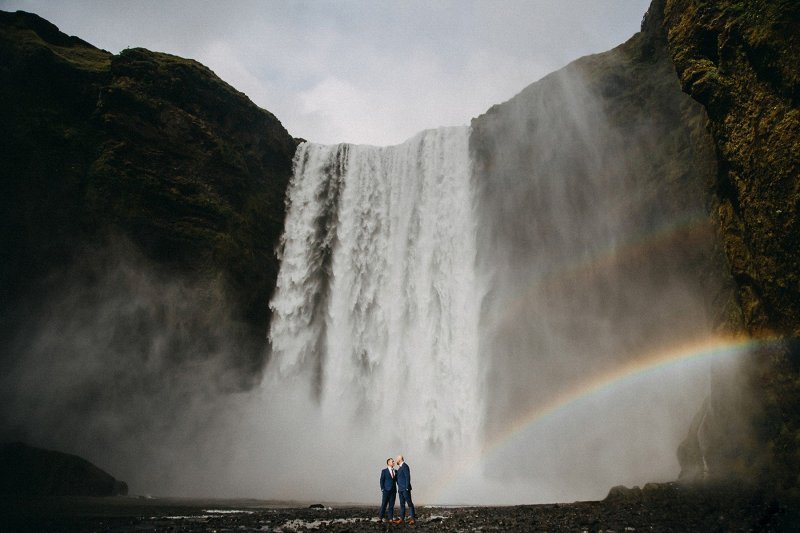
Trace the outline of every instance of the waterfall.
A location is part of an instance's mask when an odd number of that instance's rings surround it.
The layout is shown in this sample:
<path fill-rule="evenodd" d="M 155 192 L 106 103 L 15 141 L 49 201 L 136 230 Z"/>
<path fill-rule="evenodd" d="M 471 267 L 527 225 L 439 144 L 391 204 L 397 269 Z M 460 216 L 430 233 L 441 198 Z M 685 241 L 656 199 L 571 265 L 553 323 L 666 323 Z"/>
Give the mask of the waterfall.
<path fill-rule="evenodd" d="M 277 287 L 272 302 L 270 380 L 268 405 L 272 406 L 267 443 L 286 478 L 273 482 L 283 495 L 288 485 L 307 496 L 307 478 L 297 470 L 325 468 L 325 449 L 347 449 L 344 461 L 355 474 L 397 452 L 414 459 L 420 500 L 438 503 L 516 503 L 602 498 L 611 485 L 673 479 L 679 470 L 675 452 L 707 390 L 708 360 L 690 354 L 711 338 L 709 304 L 721 288 L 713 266 L 713 232 L 707 217 L 704 188 L 713 157 L 700 141 L 703 112 L 677 88 L 669 61 L 641 64 L 646 74 L 629 69 L 626 56 L 613 52 L 603 59 L 616 74 L 596 80 L 592 58 L 554 73 L 461 128 L 428 130 L 400 145 L 388 147 L 301 144 L 295 156 Z M 643 102 L 632 107 L 620 86 L 637 86 Z M 351 498 L 362 499 L 371 482 L 358 476 Z"/>
<path fill-rule="evenodd" d="M 480 376 L 477 338 L 480 294 L 475 274 L 476 236 L 472 175 L 468 150 L 469 128 L 456 127 L 425 131 L 401 145 L 387 147 L 301 144 L 294 159 L 295 172 L 288 191 L 288 210 L 277 289 L 270 305 L 273 315 L 270 339 L 272 350 L 271 368 L 282 377 L 304 376 L 311 382 L 321 410 L 364 427 L 371 427 L 402 444 L 422 443 L 431 450 L 474 444 L 481 424 Z"/>

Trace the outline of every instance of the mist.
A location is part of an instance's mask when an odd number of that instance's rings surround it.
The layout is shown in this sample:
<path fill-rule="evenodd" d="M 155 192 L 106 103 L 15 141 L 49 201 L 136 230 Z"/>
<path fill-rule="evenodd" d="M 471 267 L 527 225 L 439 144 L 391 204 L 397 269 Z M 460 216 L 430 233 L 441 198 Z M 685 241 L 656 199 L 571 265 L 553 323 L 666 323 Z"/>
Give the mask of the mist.
<path fill-rule="evenodd" d="M 48 296 L 16 338 L 0 395 L 7 411 L 0 427 L 1 436 L 82 455 L 130 484 L 132 494 L 263 498 L 285 500 L 370 503 L 377 500 L 377 478 L 386 458 L 402 453 L 412 467 L 415 498 L 419 503 L 530 503 L 602 498 L 610 486 L 676 479 L 679 472 L 676 452 L 709 390 L 710 359 L 674 356 L 678 362 L 593 385 L 596 379 L 715 338 L 713 302 L 721 290 L 704 192 L 713 157 L 702 141 L 703 110 L 680 91 L 669 61 L 661 56 L 638 57 L 629 46 L 582 60 L 543 79 L 463 127 L 427 130 L 394 147 L 302 144 L 296 153 L 277 290 L 269 305 L 273 313 L 262 374 L 244 376 L 236 364 L 241 325 L 234 320 L 223 282 L 205 274 L 178 276 L 148 261 L 125 242 L 84 251 L 82 261 L 50 280 Z M 712 364 L 735 365 L 734 353 Z"/>
<path fill-rule="evenodd" d="M 710 304 L 721 288 L 700 273 L 713 271 L 713 232 L 705 211 L 703 167 L 676 155 L 692 150 L 691 115 L 703 113 L 674 87 L 654 84 L 635 108 L 621 103 L 642 74 L 626 65 L 624 48 L 586 59 L 549 76 L 473 122 L 472 148 L 478 163 L 476 174 L 483 177 L 479 208 L 480 226 L 478 268 L 491 287 L 483 302 L 481 353 L 489 353 L 487 431 L 499 432 L 523 412 L 547 401 L 561 390 L 656 351 L 712 335 Z M 530 455 L 516 453 L 494 458 L 491 471 L 499 477 L 532 477 L 562 498 L 600 498 L 611 483 L 641 484 L 650 480 L 668 480 L 678 468 L 674 453 L 697 406 L 708 392 L 708 372 L 695 368 L 662 376 L 658 381 L 626 390 L 572 412 L 549 432 L 541 429 L 517 444 Z M 648 66 L 649 80 L 661 80 L 658 63 Z"/>
<path fill-rule="evenodd" d="M 148 261 L 126 239 L 117 236 L 108 245 L 85 248 L 70 269 L 52 274 L 45 284 L 46 297 L 38 308 L 27 312 L 31 318 L 22 326 L 6 356 L 6 370 L 2 378 L 2 399 L 5 406 L 1 429 L 4 440 L 20 440 L 85 456 L 124 479 L 129 479 L 135 492 L 180 493 L 206 475 L 203 462 L 224 463 L 226 454 L 220 454 L 220 442 L 225 442 L 226 421 L 237 404 L 234 392 L 241 387 L 242 377 L 234 362 L 240 325 L 231 320 L 223 285 L 212 280 L 180 278 Z"/>

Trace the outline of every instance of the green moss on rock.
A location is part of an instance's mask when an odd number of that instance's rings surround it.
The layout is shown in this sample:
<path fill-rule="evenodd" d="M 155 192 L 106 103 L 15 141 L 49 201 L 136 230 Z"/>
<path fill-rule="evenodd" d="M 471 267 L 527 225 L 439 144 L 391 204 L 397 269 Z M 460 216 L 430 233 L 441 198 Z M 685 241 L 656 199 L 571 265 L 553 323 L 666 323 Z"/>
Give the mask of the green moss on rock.
<path fill-rule="evenodd" d="M 669 49 L 683 89 L 706 107 L 719 165 L 712 196 L 718 235 L 734 285 L 733 295 L 724 305 L 721 326 L 724 331 L 764 340 L 782 340 L 768 349 L 755 350 L 745 369 L 745 390 L 751 391 L 759 405 L 753 413 L 754 443 L 739 450 L 748 477 L 796 492 L 800 473 L 797 447 L 800 437 L 800 388 L 797 377 L 800 354 L 796 340 L 800 334 L 800 156 L 800 4 L 791 0 L 718 1 L 688 0 L 658 0 L 651 9 L 663 10 Z M 719 438 L 736 438 L 730 433 Z M 766 456 L 756 462 L 755 455 Z M 723 427 L 727 420 L 717 420 Z"/>
<path fill-rule="evenodd" d="M 721 237 L 724 242 L 733 275 L 740 284 L 739 298 L 744 311 L 745 329 L 755 335 L 800 335 L 800 285 L 797 274 L 800 263 L 800 130 L 797 74 L 800 68 L 800 6 L 795 2 L 707 2 L 687 1 L 666 1 L 665 22 L 674 62 L 685 91 L 706 106 L 720 162 L 716 190 Z"/>
<path fill-rule="evenodd" d="M 34 14 L 0 12 L 0 145 L 2 159 L 2 248 L 5 254 L 0 277 L 4 339 L 12 337 L 22 317 L 14 304 L 32 299 L 45 278 L 73 262 L 75 251 L 120 236 L 129 239 L 162 269 L 195 279 L 223 280 L 235 320 L 247 325 L 245 345 L 233 363 L 250 373 L 263 364 L 264 343 L 269 317 L 268 302 L 279 269 L 275 249 L 282 231 L 285 190 L 291 174 L 291 162 L 297 143 L 270 112 L 263 110 L 196 61 L 134 47 L 115 56 L 68 35 Z"/>

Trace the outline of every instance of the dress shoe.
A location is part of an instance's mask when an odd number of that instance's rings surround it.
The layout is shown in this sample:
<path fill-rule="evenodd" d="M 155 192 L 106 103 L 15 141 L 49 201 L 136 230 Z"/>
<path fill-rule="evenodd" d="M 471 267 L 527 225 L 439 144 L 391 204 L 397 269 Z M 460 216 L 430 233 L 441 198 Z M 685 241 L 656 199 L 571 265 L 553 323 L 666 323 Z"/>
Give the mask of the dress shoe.
<path fill-rule="evenodd" d="M 413 524 L 411 525 L 415 524 L 415 520 L 412 516 L 412 518 L 409 518 L 407 521 L 408 524 Z"/>

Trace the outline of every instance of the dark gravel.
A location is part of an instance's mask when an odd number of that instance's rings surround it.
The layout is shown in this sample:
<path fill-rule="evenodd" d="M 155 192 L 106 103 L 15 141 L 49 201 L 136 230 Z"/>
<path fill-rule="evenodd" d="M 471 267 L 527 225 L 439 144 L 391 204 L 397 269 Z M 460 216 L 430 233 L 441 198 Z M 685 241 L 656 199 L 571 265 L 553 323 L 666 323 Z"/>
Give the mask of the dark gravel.
<path fill-rule="evenodd" d="M 641 489 L 614 488 L 604 501 L 498 507 L 419 507 L 417 524 L 390 525 L 377 523 L 377 506 L 326 506 L 317 509 L 251 500 L 139 500 L 135 498 L 68 498 L 33 501 L 6 501 L 3 505 L 6 524 L 0 528 L 5 531 L 220 531 L 326 531 L 349 532 L 410 531 L 574 531 L 578 532 L 691 531 L 800 531 L 797 507 L 763 492 L 734 486 L 690 488 L 675 484 L 650 484 Z"/>

